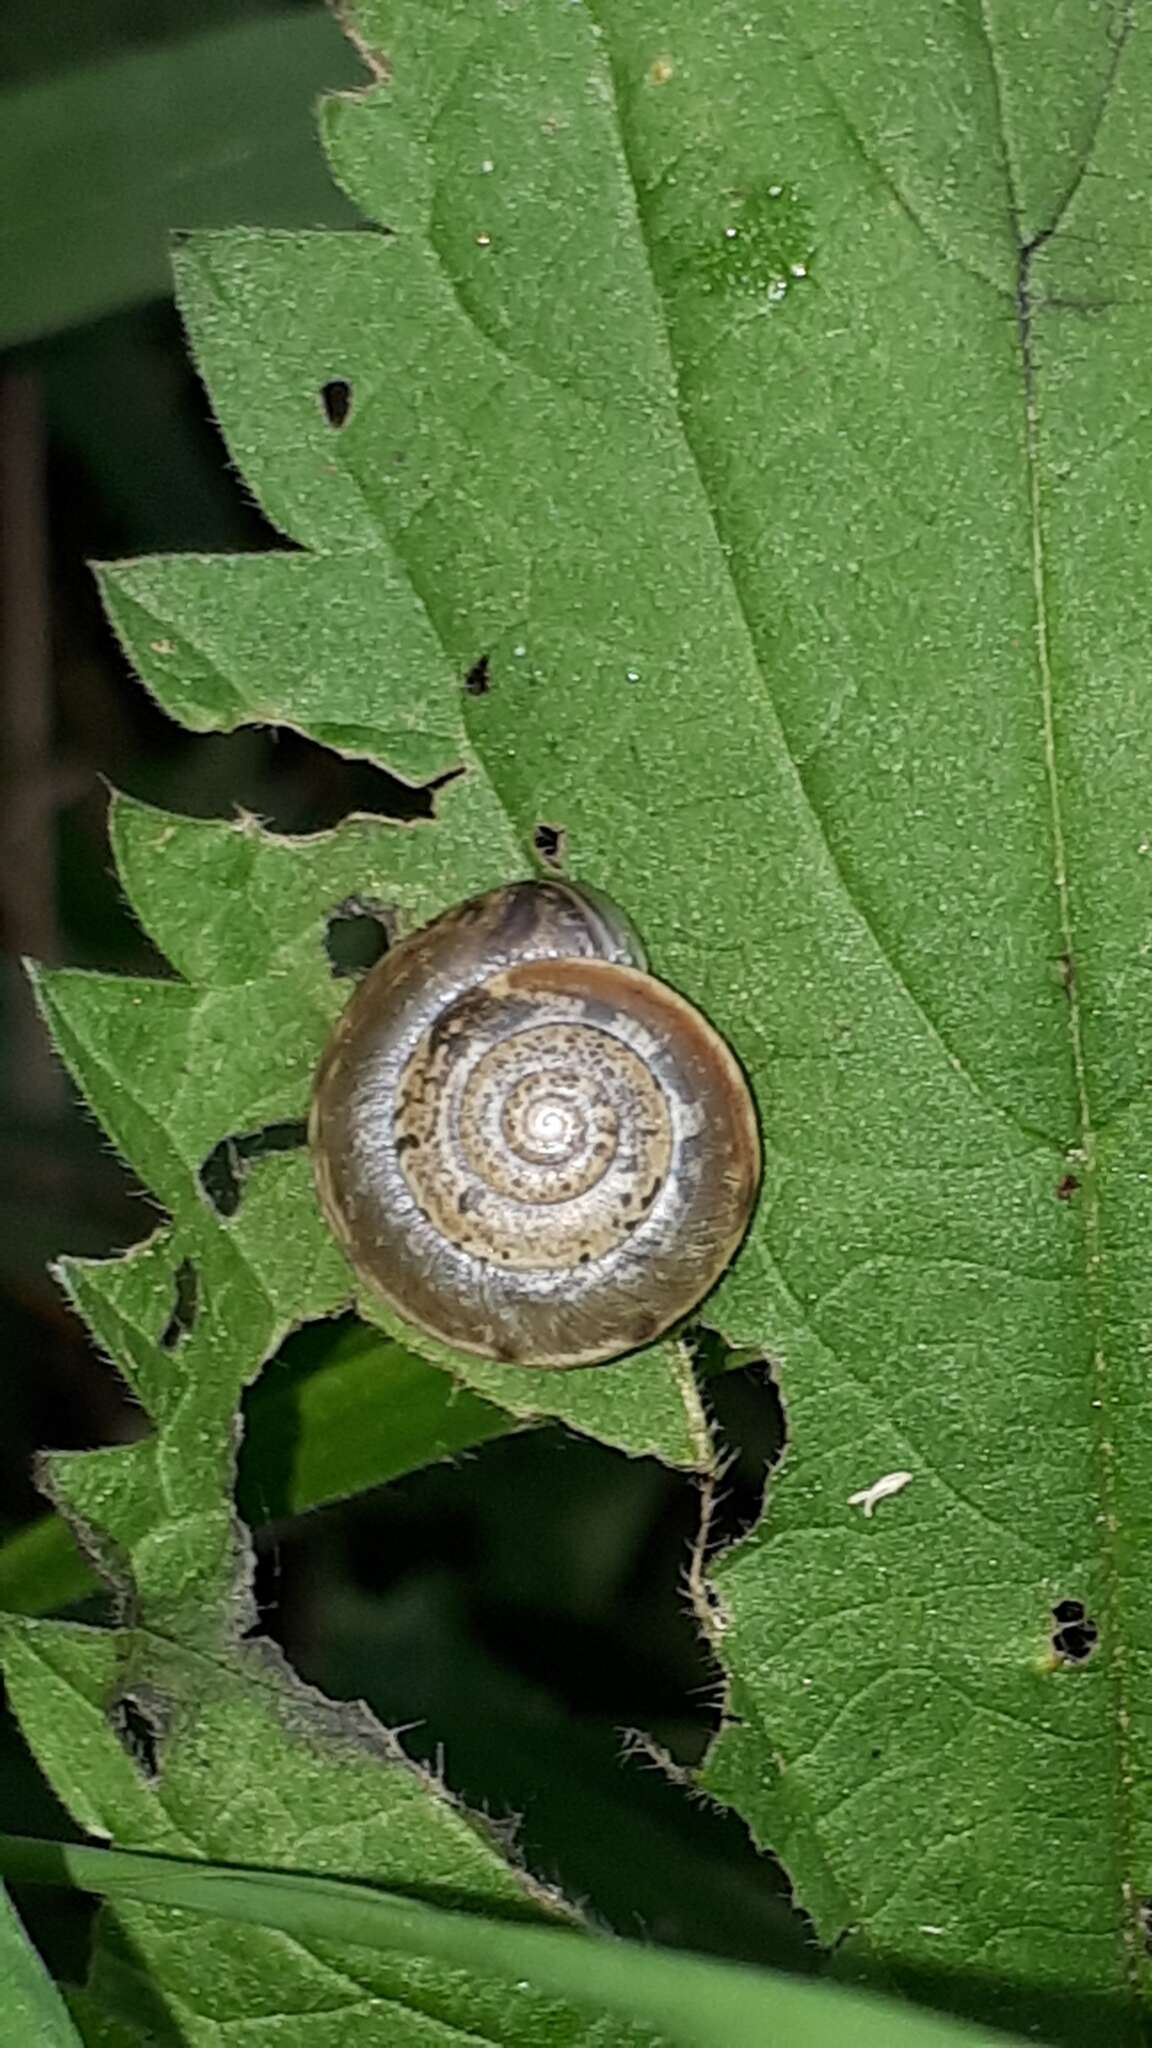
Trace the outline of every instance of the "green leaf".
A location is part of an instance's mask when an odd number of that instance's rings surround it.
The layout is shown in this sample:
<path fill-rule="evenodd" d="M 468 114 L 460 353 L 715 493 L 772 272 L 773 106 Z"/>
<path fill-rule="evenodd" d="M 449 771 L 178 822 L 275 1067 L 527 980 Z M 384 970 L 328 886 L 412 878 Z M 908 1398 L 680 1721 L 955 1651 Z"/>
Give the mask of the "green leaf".
<path fill-rule="evenodd" d="M 130 50 L 11 88 L 0 96 L 0 176 L 7 200 L 0 232 L 0 266 L 5 278 L 0 344 L 7 345 L 93 319 L 113 309 L 170 292 L 169 243 L 173 229 L 217 225 L 240 217 L 274 224 L 351 224 L 354 216 L 333 191 L 308 130 L 308 105 L 322 89 L 356 83 L 361 74 L 353 53 L 325 13 L 292 7 L 144 50 Z"/>
<path fill-rule="evenodd" d="M 80 2038 L 72 2024 L 61 1996 L 27 1938 L 5 1890 L 0 1883 L 0 1996 L 6 2024 L 14 2041 L 19 2041 L 22 2048 L 79 2048 Z"/>
<path fill-rule="evenodd" d="M 249 1645 L 210 1656 L 146 1634 L 92 1630 L 60 1622 L 0 1622 L 6 1678 L 11 1702 L 52 1781 L 90 1834 L 154 1854 L 222 1861 L 231 1855 L 284 1868 L 301 1855 L 313 1876 L 351 1875 L 527 1918 L 571 1920 L 559 1903 L 512 1870 L 496 1846 L 362 1709 L 333 1707 L 291 1677 L 269 1645 Z M 464 1970 L 442 1950 L 440 1960 L 349 1948 L 350 1927 L 329 1914 L 320 1938 L 288 1941 L 273 1928 L 220 1929 L 162 1905 L 123 1903 L 98 1928 L 92 1975 L 75 2008 L 85 2039 L 159 2048 L 243 2025 L 253 2039 L 306 2038 L 309 2048 L 341 2048 L 353 2029 L 358 2047 L 454 2042 L 463 2031 L 516 2048 L 600 2048 L 604 2033 L 544 1987 L 508 2003 L 506 1989 Z M 624 2048 L 649 2048 L 650 2036 L 625 2028 L 610 2037 Z"/>
<path fill-rule="evenodd" d="M 287 1373 L 275 1365 L 258 1382 L 248 1407 L 248 1432 L 239 1475 L 238 1495 L 241 1511 L 253 1526 L 286 1518 L 365 1491 L 506 1433 L 512 1424 L 504 1412 L 454 1384 L 450 1377 L 370 1329 L 355 1325 L 327 1347 L 322 1365 L 315 1371 Z"/>
<path fill-rule="evenodd" d="M 395 88 L 331 104 L 325 125 L 339 175 L 392 238 L 209 237 L 183 253 L 183 302 L 233 450 L 275 521 L 319 551 L 390 543 L 458 668 L 487 652 L 491 688 L 465 706 L 471 744 L 510 812 L 565 827 L 572 867 L 625 901 L 664 972 L 731 1036 L 757 1086 L 767 1143 L 766 1198 L 754 1237 L 711 1311 L 729 1336 L 778 1357 L 793 1445 L 764 1526 L 720 1572 L 734 1715 L 707 1776 L 784 1855 L 819 1926 L 916 1968 L 994 1969 L 1123 1997 L 1143 1968 L 1135 1900 L 1152 1892 L 1145 1802 L 1133 1782 L 1141 1647 L 1152 1635 L 1138 1559 L 1148 1533 L 1138 1353 L 1144 1233 L 1144 724 L 1137 531 L 1144 404 L 1133 333 L 1143 258 L 1142 42 L 1114 45 L 1104 16 L 1061 27 L 1042 88 L 1033 75 L 1047 10 L 888 26 L 777 4 L 650 9 L 607 0 L 593 8 L 361 6 L 361 37 L 388 52 Z M 1079 1602 L 1103 1635 L 1098 1655 L 1075 1665 L 1051 1647 L 1063 1601 Z M 312 399 L 336 350 L 358 405 L 327 439 Z M 868 1519 L 851 1496 L 905 1469 L 914 1483 Z M 764 252 L 741 247 L 780 202 L 783 223 Z M 1077 1799 L 1054 1809 L 1052 1787 L 1076 1758 Z"/>
<path fill-rule="evenodd" d="M 48 1614 L 89 1597 L 100 1589 L 100 1576 L 85 1559 L 67 1522 L 57 1515 L 45 1515 L 13 1531 L 0 1544 L 0 1612 L 19 1614 Z"/>
<path fill-rule="evenodd" d="M 515 824 L 472 751 L 465 727 L 463 678 L 451 672 L 409 582 L 373 552 L 334 563 L 304 555 L 219 561 L 162 559 L 105 570 L 102 581 L 116 629 L 164 707 L 205 728 L 229 728 L 241 714 L 312 730 L 323 686 L 345 746 L 354 701 L 358 743 L 375 732 L 372 689 L 395 670 L 399 675 L 397 720 L 408 725 L 413 743 L 435 748 L 426 765 L 463 771 L 444 793 L 435 827 L 358 820 L 302 843 L 273 838 L 248 819 L 236 825 L 176 818 L 121 799 L 113 815 L 119 871 L 145 928 L 190 986 L 56 975 L 44 981 L 44 1003 L 59 1045 L 114 1139 L 170 1208 L 187 1211 L 186 1256 L 205 1228 L 198 1169 L 230 1134 L 305 1116 L 311 1076 L 341 997 L 322 947 L 326 918 L 351 898 L 385 905 L 401 931 L 421 923 L 447 904 L 530 866 L 531 823 Z M 634 1453 L 653 1452 L 673 1462 L 706 1469 L 713 1453 L 689 1358 L 680 1344 L 659 1345 L 620 1373 L 532 1374 L 450 1354 L 367 1299 L 361 1309 L 517 1418 L 556 1417 Z M 261 1262 L 280 1262 L 293 1285 L 303 1259 L 324 1267 L 326 1293 L 315 1296 L 309 1312 L 319 1315 L 352 1299 L 353 1282 L 321 1224 L 307 1174 L 287 1166 L 256 1220 L 252 1188 L 237 1219 L 260 1283 L 275 1293 L 279 1275 Z M 335 621 L 352 637 L 348 685 L 342 682 Z M 126 1064 L 102 1071 L 106 1045 L 126 1051 Z M 193 1065 L 198 1086 L 181 1085 Z M 336 567 L 349 572 L 338 593 Z"/>
<path fill-rule="evenodd" d="M 447 1375 L 359 1324 L 325 1343 L 321 1362 L 277 1360 L 259 1380 L 251 1398 L 238 1487 L 239 1506 L 254 1529 L 363 1492 L 508 1431 L 511 1421 L 503 1412 L 453 1384 Z M 84 1599 L 100 1588 L 99 1576 L 81 1554 L 67 1524 L 60 1516 L 46 1516 L 0 1542 L 0 1612 L 46 1614 Z M 66 1270 L 78 1278 L 80 1262 L 70 1262 Z"/>
<path fill-rule="evenodd" d="M 72 1885 L 116 1899 L 137 1900 L 184 1913 L 273 1928 L 302 1942 L 351 1939 L 365 1948 L 445 1961 L 511 1981 L 519 1993 L 534 1989 L 661 2027 L 664 2038 L 692 2048 L 759 2048 L 767 2040 L 787 2041 L 789 2048 L 839 2048 L 850 2028 L 855 2048 L 989 2048 L 1007 2039 L 846 1991 L 633 1944 L 559 1933 L 460 1911 L 452 1913 L 412 1899 L 317 1877 L 238 1868 L 0 1836 L 0 1870 L 29 1882 Z"/>
<path fill-rule="evenodd" d="M 312 1072 L 342 996 L 322 946 L 327 916 L 354 895 L 398 903 L 415 920 L 500 874 L 464 786 L 452 828 L 388 827 L 364 820 L 303 843 L 275 839 L 253 824 L 177 819 L 121 800 L 112 829 L 120 871 L 150 934 L 188 980 L 133 982 L 73 971 L 42 977 L 41 999 L 57 1043 L 114 1140 L 172 1213 L 172 1225 L 119 1265 L 66 1265 L 62 1274 L 80 1310 L 156 1424 L 156 1437 L 121 1450 L 53 1458 L 50 1487 L 116 1583 L 129 1584 L 156 1625 L 211 1634 L 231 1625 L 230 1589 L 238 1567 L 231 1509 L 232 1417 L 242 1390 L 295 1325 L 343 1309 L 353 1297 L 352 1277 L 321 1219 L 300 1145 L 251 1162 L 235 1214 L 221 1214 L 207 1201 L 203 1172 L 217 1149 L 246 1134 L 303 1124 Z M 686 1464 L 705 1456 L 698 1398 L 687 1362 L 665 1349 L 627 1378 L 546 1379 L 478 1365 L 462 1368 L 476 1389 L 517 1415 L 559 1414 L 637 1451 L 654 1445 Z M 197 1315 L 175 1352 L 163 1342 L 184 1268 L 196 1273 Z"/>
<path fill-rule="evenodd" d="M 1097 2000 L 1116 2039 L 1142 2036 L 1152 1821 L 1140 1760 L 1149 1738 L 1149 1101 L 1147 462 L 1148 106 L 1152 49 L 1125 14 L 989 0 L 976 11 L 845 9 L 833 0 L 367 1 L 352 11 L 382 83 L 329 104 L 323 125 L 337 174 L 382 233 L 195 236 L 179 257 L 184 312 L 232 454 L 272 520 L 305 551 L 285 563 L 228 565 L 228 612 L 195 590 L 208 565 L 133 565 L 106 578 L 117 629 L 159 700 L 205 725 L 278 718 L 407 767 L 459 766 L 427 827 L 348 826 L 292 847 L 259 832 L 124 814 L 125 881 L 183 983 L 53 977 L 44 997 L 63 1049 L 109 1129 L 174 1215 L 170 1233 L 106 1284 L 102 1308 L 158 1429 L 154 1443 L 56 1466 L 60 1497 L 129 1570 L 150 1625 L 210 1659 L 226 1656 L 236 1569 L 227 1503 L 233 1403 L 287 1327 L 348 1300 L 298 1158 L 262 1159 L 233 1219 L 208 1214 L 198 1170 L 228 1136 L 302 1116 L 310 1068 L 338 1002 L 319 943 L 326 911 L 365 889 L 409 922 L 530 862 L 535 824 L 561 829 L 571 872 L 618 897 L 645 936 L 652 962 L 729 1036 L 756 1087 L 766 1143 L 765 1195 L 748 1245 L 706 1312 L 726 1338 L 777 1360 L 791 1443 L 763 1522 L 716 1571 L 707 1624 L 730 1679 L 729 1713 L 703 1780 L 783 1856 L 821 1937 L 857 1968 L 1068 2032 Z M 554 1387 L 457 1368 L 511 1413 L 555 1413 L 628 1448 L 708 1464 L 685 1362 L 657 1355 Z M 194 1263 L 208 1310 L 175 1362 L 157 1357 L 157 1274 Z M 344 590 L 347 661 L 295 593 L 324 585 L 333 622 Z M 334 427 L 321 399 L 334 378 L 347 385 L 348 418 Z"/>

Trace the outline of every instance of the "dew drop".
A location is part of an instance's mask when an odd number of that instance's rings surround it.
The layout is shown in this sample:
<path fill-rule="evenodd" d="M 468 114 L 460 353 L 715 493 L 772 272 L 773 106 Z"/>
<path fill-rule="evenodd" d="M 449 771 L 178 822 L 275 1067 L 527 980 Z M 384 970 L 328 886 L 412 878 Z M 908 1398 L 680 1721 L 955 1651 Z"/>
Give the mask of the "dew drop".
<path fill-rule="evenodd" d="M 759 308 L 779 302 L 789 281 L 808 278 L 814 250 L 813 224 L 802 201 L 792 187 L 780 182 L 769 185 L 727 185 L 716 197 L 709 219 L 684 220 L 685 202 L 664 193 L 666 220 L 662 231 L 680 242 L 679 263 L 694 270 L 707 293 L 737 293 L 753 300 Z"/>

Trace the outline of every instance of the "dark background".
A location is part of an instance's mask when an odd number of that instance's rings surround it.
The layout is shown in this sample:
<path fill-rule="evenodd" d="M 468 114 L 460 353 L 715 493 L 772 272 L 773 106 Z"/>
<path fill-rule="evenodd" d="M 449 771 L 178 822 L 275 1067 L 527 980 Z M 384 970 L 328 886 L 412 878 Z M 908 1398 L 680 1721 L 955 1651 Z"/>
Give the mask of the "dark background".
<path fill-rule="evenodd" d="M 352 225 L 316 163 L 307 106 L 325 84 L 356 82 L 355 64 L 309 0 L 178 0 L 23 0 L 0 11 L 0 164 L 20 196 L 19 216 L 0 236 L 0 622 L 0 1341 L 0 1540 L 44 1509 L 31 1478 L 35 1450 L 123 1441 L 148 1425 L 65 1305 L 46 1268 L 56 1252 L 109 1253 L 149 1233 L 156 1212 L 83 1109 L 49 1047 L 26 990 L 20 958 L 148 974 L 159 965 L 119 893 L 104 825 L 110 785 L 174 810 L 227 817 L 239 804 L 286 833 L 321 829 L 352 808 L 387 807 L 389 785 L 286 733 L 191 737 L 162 716 L 129 671 L 103 618 L 86 562 L 159 551 L 260 549 L 279 545 L 229 468 L 164 284 L 164 227 L 226 223 Z M 691 1483 L 550 1427 L 504 1441 L 258 1539 L 264 1619 L 302 1673 L 334 1696 L 362 1696 L 474 1806 L 509 1821 L 526 1860 L 621 1931 L 802 1968 L 813 1954 L 774 1867 L 754 1853 L 740 1824 L 691 1798 L 622 1733 L 642 1730 L 683 1763 L 698 1759 L 718 1716 L 718 1678 L 688 1616 L 683 1583 L 698 1506 Z M 269 150 L 236 154 L 226 129 L 244 115 L 214 99 L 198 136 L 180 44 L 263 24 L 286 38 L 315 15 L 315 79 L 293 75 Z M 703 1339 L 713 1408 L 735 1451 L 719 1519 L 723 1539 L 753 1520 L 781 1431 L 765 1368 L 716 1375 L 717 1351 Z M 0 1828 L 62 1833 L 68 1826 L 7 1721 L 0 1732 Z M 174 94 L 173 180 L 165 219 L 163 177 L 134 131 L 116 124 L 140 82 L 140 59 L 156 61 L 147 94 Z M 84 1913 L 30 1893 L 19 1900 L 50 1960 L 73 1975 L 83 1966 Z"/>

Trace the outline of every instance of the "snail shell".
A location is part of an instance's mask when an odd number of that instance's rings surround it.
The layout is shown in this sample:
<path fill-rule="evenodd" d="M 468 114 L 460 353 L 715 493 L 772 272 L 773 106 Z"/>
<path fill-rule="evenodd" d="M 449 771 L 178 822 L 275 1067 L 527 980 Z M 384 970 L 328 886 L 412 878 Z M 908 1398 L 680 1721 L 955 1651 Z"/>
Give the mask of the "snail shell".
<path fill-rule="evenodd" d="M 318 1071 L 309 1130 L 316 1179 L 325 1214 L 359 1276 L 407 1322 L 458 1350 L 534 1367 L 570 1367 L 600 1362 L 648 1343 L 700 1302 L 730 1260 L 747 1226 L 760 1180 L 760 1150 L 754 1107 L 740 1067 L 721 1038 L 691 1004 L 645 972 L 639 939 L 620 911 L 596 891 L 558 881 L 515 883 L 465 902 L 393 947 L 363 979 L 334 1030 Z"/>

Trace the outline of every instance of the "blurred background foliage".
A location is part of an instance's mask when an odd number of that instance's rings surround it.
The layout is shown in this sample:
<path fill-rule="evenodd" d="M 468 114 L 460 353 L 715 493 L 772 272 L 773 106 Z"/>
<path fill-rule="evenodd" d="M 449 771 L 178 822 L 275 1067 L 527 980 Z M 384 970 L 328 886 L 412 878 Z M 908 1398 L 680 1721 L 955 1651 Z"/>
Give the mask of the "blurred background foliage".
<path fill-rule="evenodd" d="M 46 1266 L 56 1252 L 111 1253 L 149 1233 L 156 1211 L 103 1141 L 50 1052 L 24 986 L 20 957 L 139 973 L 167 972 L 128 913 L 111 868 L 105 821 L 109 786 L 178 811 L 226 817 L 242 806 L 289 834 L 321 830 L 352 809 L 412 814 L 423 796 L 282 732 L 194 738 L 168 722 L 132 677 L 103 619 L 86 562 L 156 551 L 230 551 L 281 546 L 230 469 L 168 297 L 167 245 L 174 230 L 221 223 L 355 227 L 355 217 L 325 175 L 310 111 L 321 90 L 362 81 L 357 57 L 316 0 L 9 0 L 0 16 L 0 344 L 0 911 L 4 951 L 0 1022 L 0 1540 L 43 1512 L 32 1474 L 37 1449 L 127 1441 L 148 1426 L 60 1298 Z M 700 1507 L 692 1482 L 551 1428 L 506 1437 L 349 1504 L 260 1529 L 258 1585 L 264 1621 L 304 1676 L 334 1696 L 362 1696 L 451 1787 L 506 1830 L 528 1862 L 623 1932 L 801 1968 L 813 1956 L 779 1874 L 753 1851 L 740 1824 L 700 1803 L 655 1764 L 651 1743 L 686 1765 L 698 1758 L 720 1707 L 715 1673 L 689 1616 L 683 1584 Z M 729 1370 L 715 1341 L 701 1340 L 711 1405 L 733 1448 L 715 1533 L 727 1541 L 755 1516 L 782 1428 L 766 1369 Z M 6 1720 L 0 1733 L 0 1826 L 21 1833 L 69 1828 Z M 19 1901 L 50 1960 L 68 1974 L 81 1965 L 85 1916 L 75 1902 L 31 1895 Z M 281 1369 L 309 1373 L 346 1334 L 337 1326 L 299 1333 Z M 257 1526 L 262 1503 L 241 1469 L 241 1501 Z"/>

